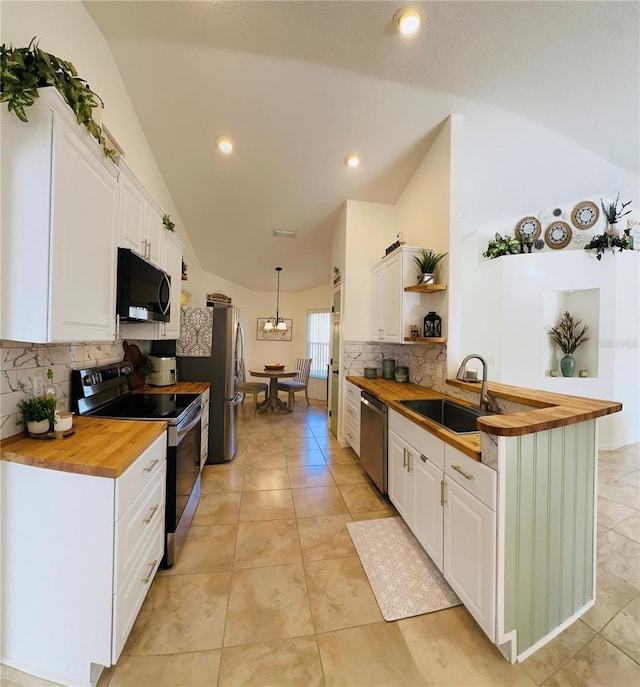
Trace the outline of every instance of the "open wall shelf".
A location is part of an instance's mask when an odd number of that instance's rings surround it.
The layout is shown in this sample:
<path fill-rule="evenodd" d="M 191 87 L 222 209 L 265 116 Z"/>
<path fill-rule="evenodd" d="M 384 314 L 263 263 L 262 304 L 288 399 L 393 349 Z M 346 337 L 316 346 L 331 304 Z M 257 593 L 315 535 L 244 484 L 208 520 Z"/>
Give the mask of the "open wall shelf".
<path fill-rule="evenodd" d="M 427 338 L 423 337 L 404 337 L 404 341 L 409 343 L 426 344 L 439 343 L 444 345 L 447 341 L 447 337 L 431 337 Z"/>
<path fill-rule="evenodd" d="M 405 293 L 406 292 L 429 293 L 440 292 L 447 290 L 447 284 L 416 284 L 418 285 L 408 286 L 404 288 Z"/>

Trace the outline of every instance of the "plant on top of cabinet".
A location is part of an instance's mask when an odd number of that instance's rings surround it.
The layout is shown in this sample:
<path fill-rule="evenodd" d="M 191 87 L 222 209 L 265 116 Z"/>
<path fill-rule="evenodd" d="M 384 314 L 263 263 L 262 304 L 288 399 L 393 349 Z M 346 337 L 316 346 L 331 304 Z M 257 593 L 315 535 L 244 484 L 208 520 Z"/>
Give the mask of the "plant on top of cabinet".
<path fill-rule="evenodd" d="M 447 253 L 435 253 L 435 251 L 423 249 L 419 255 L 412 256 L 414 261 L 419 270 L 418 281 L 419 284 L 423 284 L 434 283 L 434 274 L 440 262 L 446 257 Z"/>
<path fill-rule="evenodd" d="M 7 102 L 9 112 L 13 112 L 23 123 L 28 121 L 24 108 L 31 107 L 39 96 L 38 89 L 47 86 L 53 86 L 57 89 L 74 113 L 78 124 L 83 124 L 89 132 L 100 144 L 106 156 L 112 159 L 116 151 L 109 148 L 102 132 L 102 128 L 93 118 L 93 109 L 101 107 L 102 100 L 93 92 L 85 80 L 79 77 L 73 64 L 38 48 L 35 36 L 26 48 L 14 48 L 5 44 L 0 45 L 0 102 Z"/>
<path fill-rule="evenodd" d="M 619 201 L 620 193 L 619 191 L 614 202 L 609 202 L 605 204 L 601 197 L 601 205 L 603 213 L 609 225 L 615 224 L 624 216 L 631 213 L 630 209 L 625 212 L 623 212 L 627 206 L 631 204 L 632 201 L 623 202 L 619 207 Z"/>
<path fill-rule="evenodd" d="M 626 229 L 621 237 L 611 233 L 599 234 L 594 235 L 587 245 L 585 245 L 584 250 L 589 251 L 596 250 L 596 259 L 600 261 L 606 250 L 610 249 L 613 255 L 617 247 L 619 253 L 620 251 L 633 249 L 629 235 L 630 230 Z"/>
<path fill-rule="evenodd" d="M 520 242 L 516 238 L 507 236 L 503 237 L 498 233 L 496 233 L 494 239 L 490 240 L 486 250 L 482 255 L 487 258 L 493 259 L 504 255 L 520 253 Z"/>
<path fill-rule="evenodd" d="M 188 280 L 188 276 L 187 272 L 188 266 L 186 262 L 182 258 L 181 274 L 182 280 Z"/>
<path fill-rule="evenodd" d="M 171 220 L 170 215 L 166 214 L 163 217 L 163 224 L 168 231 L 174 232 L 175 230 L 175 223 Z"/>

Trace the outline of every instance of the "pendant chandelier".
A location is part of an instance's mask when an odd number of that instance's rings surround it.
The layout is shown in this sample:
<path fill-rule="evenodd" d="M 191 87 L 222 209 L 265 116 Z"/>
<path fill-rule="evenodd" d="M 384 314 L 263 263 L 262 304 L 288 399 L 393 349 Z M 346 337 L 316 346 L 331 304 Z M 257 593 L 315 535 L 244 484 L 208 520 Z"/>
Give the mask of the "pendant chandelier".
<path fill-rule="evenodd" d="M 264 325 L 263 331 L 270 332 L 275 330 L 280 331 L 287 331 L 287 326 L 283 318 L 279 317 L 279 293 L 280 273 L 283 268 L 281 267 L 276 267 L 277 275 L 277 291 L 276 314 L 275 319 L 270 317 Z"/>

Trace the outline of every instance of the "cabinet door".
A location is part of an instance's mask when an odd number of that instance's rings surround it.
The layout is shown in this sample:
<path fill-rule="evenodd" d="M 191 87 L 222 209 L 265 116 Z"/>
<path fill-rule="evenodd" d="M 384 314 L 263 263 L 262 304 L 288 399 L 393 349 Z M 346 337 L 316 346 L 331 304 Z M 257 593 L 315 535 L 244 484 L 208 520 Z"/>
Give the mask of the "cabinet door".
<path fill-rule="evenodd" d="M 422 455 L 412 460 L 413 487 L 414 491 L 413 502 L 412 528 L 415 535 L 437 567 L 442 571 L 443 565 L 443 509 L 441 501 L 441 485 L 444 473 Z"/>
<path fill-rule="evenodd" d="M 100 149 L 91 150 L 69 124 L 56 114 L 54 119 L 51 240 L 49 340 L 53 342 L 86 341 L 92 342 L 114 340 L 116 241 L 119 196 L 115 172 L 107 168 Z"/>
<path fill-rule="evenodd" d="M 383 340 L 389 342 L 402 342 L 402 298 L 403 294 L 402 281 L 402 255 L 398 254 L 384 264 L 380 277 L 380 295 L 383 336 Z"/>
<path fill-rule="evenodd" d="M 125 173 L 122 173 L 119 180 L 120 192 L 119 233 L 119 245 L 131 249 L 141 255 L 145 255 L 146 251 L 146 209 L 146 201 L 141 192 Z"/>
<path fill-rule="evenodd" d="M 161 325 L 160 330 L 160 338 L 176 339 L 179 337 L 180 317 L 180 305 L 182 262 L 182 246 L 174 236 L 164 229 L 163 244 L 162 268 L 170 275 L 171 279 L 170 321 Z"/>
<path fill-rule="evenodd" d="M 163 216 L 153 205 L 147 202 L 146 219 L 146 240 L 148 241 L 146 258 L 156 266 L 161 266 L 162 260 L 163 236 L 163 232 L 166 231 L 162 222 Z"/>
<path fill-rule="evenodd" d="M 389 431 L 388 436 L 388 494 L 391 500 L 394 504 L 400 515 L 407 524 L 411 525 L 411 503 L 412 495 L 410 491 L 409 474 L 407 470 L 407 453 L 410 449 L 409 445 L 394 432 Z"/>
<path fill-rule="evenodd" d="M 447 477 L 445 489 L 444 526 L 444 576 L 483 630 L 493 642 L 495 634 L 495 590 L 496 568 L 496 514 L 459 485 Z"/>

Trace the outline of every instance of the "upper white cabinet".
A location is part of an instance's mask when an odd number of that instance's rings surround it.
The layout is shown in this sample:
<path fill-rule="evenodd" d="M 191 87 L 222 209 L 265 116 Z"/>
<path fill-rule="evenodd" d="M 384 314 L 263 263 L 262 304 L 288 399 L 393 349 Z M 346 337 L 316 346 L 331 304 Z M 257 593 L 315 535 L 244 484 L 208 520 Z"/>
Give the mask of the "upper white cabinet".
<path fill-rule="evenodd" d="M 162 221 L 164 214 L 157 204 L 125 162 L 121 160 L 119 164 L 122 174 L 120 180 L 119 246 L 131 249 L 157 266 L 161 266 L 162 257 L 164 226 Z"/>
<path fill-rule="evenodd" d="M 417 286 L 417 268 L 412 258 L 420 254 L 421 248 L 404 246 L 386 256 L 370 269 L 370 340 L 400 343 L 436 342 L 445 343 L 443 322 L 443 336 L 436 339 L 426 339 L 422 338 L 423 320 L 428 311 L 439 309 L 441 304 L 434 300 L 432 294 L 440 294 L 441 299 L 446 290 L 446 285 L 441 284 L 425 286 Z M 411 339 L 410 332 L 412 324 L 416 324 L 422 335 L 418 339 Z"/>
<path fill-rule="evenodd" d="M 116 236 L 118 221 L 118 169 L 83 126 L 77 124 L 71 110 L 54 88 L 41 89 L 39 101 L 28 111 L 29 123 L 21 122 L 3 106 L 0 139 L 2 158 L 1 218 L 2 222 L 2 255 L 1 338 L 6 339 L 42 343 L 85 341 L 106 341 L 114 339 Z"/>
<path fill-rule="evenodd" d="M 118 246 L 129 248 L 169 274 L 171 278 L 170 322 L 165 323 L 123 323 L 120 329 L 122 336 L 146 340 L 169 339 L 178 339 L 179 333 L 180 299 L 182 267 L 182 244 L 174 233 L 166 229 L 163 223 L 164 212 L 126 164 L 121 160 L 119 229 L 118 234 Z"/>

